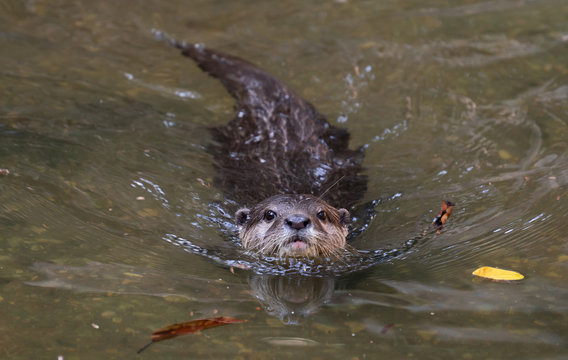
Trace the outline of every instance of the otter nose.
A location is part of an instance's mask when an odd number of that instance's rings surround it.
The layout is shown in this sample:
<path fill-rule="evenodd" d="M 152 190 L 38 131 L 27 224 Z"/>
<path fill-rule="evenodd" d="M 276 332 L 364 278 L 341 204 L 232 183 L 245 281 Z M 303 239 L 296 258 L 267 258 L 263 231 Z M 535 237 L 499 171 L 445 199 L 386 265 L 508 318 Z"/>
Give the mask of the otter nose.
<path fill-rule="evenodd" d="M 309 225 L 310 221 L 306 216 L 300 215 L 291 215 L 285 220 L 287 225 L 293 229 L 298 230 L 304 229 L 305 228 Z"/>

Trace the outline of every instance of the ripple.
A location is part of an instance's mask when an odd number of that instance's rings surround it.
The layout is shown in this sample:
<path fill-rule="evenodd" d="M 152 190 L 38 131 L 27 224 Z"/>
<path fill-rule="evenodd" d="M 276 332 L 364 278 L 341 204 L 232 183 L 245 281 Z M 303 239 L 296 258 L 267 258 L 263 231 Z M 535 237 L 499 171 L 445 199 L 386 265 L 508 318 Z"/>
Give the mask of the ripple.
<path fill-rule="evenodd" d="M 546 51 L 557 45 L 557 41 L 546 42 L 544 38 L 539 41 L 534 39 L 525 42 L 509 38 L 503 35 L 483 35 L 473 39 L 451 39 L 443 41 L 435 41 L 414 45 L 382 41 L 375 41 L 371 44 L 366 44 L 367 47 L 376 48 L 376 57 L 383 58 L 404 59 L 412 63 L 428 61 L 437 63 L 452 67 L 484 67 L 501 61 L 535 55 Z"/>
<path fill-rule="evenodd" d="M 229 283 L 233 290 L 231 298 L 223 301 L 245 301 L 249 300 L 249 295 L 241 295 L 245 289 L 245 285 L 220 281 L 213 282 L 205 278 L 172 272 L 167 272 L 162 270 L 123 264 L 106 264 L 92 261 L 83 266 L 67 266 L 38 262 L 33 264 L 32 269 L 41 275 L 41 279 L 25 282 L 29 285 L 41 287 L 71 290 L 82 292 L 119 294 L 124 295 L 141 295 L 161 297 L 170 297 L 174 296 L 195 302 L 209 303 L 219 301 L 219 287 L 225 288 Z"/>
<path fill-rule="evenodd" d="M 165 234 L 163 240 L 174 245 L 182 247 L 186 252 L 204 257 L 226 266 L 252 271 L 254 273 L 264 275 L 277 275 L 281 276 L 296 275 L 314 277 L 324 277 L 344 275 L 354 272 L 358 272 L 384 262 L 393 260 L 411 250 L 417 243 L 416 239 L 409 240 L 399 248 L 386 250 L 381 249 L 369 251 L 359 251 L 350 247 L 346 248 L 345 252 L 336 258 L 282 258 L 259 255 L 244 251 L 234 246 L 221 249 L 208 249 L 200 246 L 187 239 L 174 234 Z"/>
<path fill-rule="evenodd" d="M 139 188 L 146 191 L 151 194 L 153 198 L 159 201 L 165 208 L 170 209 L 170 205 L 168 199 L 166 198 L 166 194 L 162 188 L 157 184 L 146 178 L 139 177 L 137 180 L 132 180 L 131 187 L 135 188 Z"/>
<path fill-rule="evenodd" d="M 164 86 L 145 82 L 137 78 L 132 74 L 126 72 L 122 74 L 130 81 L 141 87 L 151 90 L 162 95 L 166 95 L 183 99 L 188 99 L 195 100 L 203 98 L 198 92 L 193 91 L 181 89 L 171 88 Z"/>

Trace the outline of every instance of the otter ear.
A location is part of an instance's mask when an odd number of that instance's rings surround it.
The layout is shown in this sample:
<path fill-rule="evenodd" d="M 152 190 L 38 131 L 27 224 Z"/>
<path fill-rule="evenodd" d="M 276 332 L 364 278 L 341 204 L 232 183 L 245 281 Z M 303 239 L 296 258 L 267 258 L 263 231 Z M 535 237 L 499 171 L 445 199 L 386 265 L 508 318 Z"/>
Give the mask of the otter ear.
<path fill-rule="evenodd" d="M 248 222 L 250 210 L 247 208 L 242 208 L 238 210 L 237 211 L 235 215 L 236 223 L 239 228 L 243 226 Z"/>
<path fill-rule="evenodd" d="M 349 225 L 350 221 L 350 215 L 348 211 L 346 209 L 342 208 L 338 210 L 338 211 L 340 219 L 340 224 L 346 227 Z"/>

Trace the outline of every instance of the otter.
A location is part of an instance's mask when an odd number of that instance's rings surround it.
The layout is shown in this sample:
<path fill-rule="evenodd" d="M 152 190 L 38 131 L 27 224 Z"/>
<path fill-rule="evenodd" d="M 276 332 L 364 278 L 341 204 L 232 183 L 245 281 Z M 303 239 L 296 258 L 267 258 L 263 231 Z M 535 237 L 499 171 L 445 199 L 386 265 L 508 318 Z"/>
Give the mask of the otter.
<path fill-rule="evenodd" d="M 210 147 L 215 161 L 216 175 L 214 182 L 228 197 L 240 204 L 253 206 L 237 209 L 235 217 L 243 249 L 260 254 L 281 257 L 328 257 L 339 254 L 346 246 L 350 217 L 348 209 L 361 199 L 366 189 L 366 176 L 362 174 L 363 150 L 349 150 L 349 133 L 344 129 L 333 126 L 308 102 L 275 77 L 246 60 L 198 45 L 174 42 L 174 46 L 181 49 L 182 54 L 196 62 L 201 69 L 213 77 L 218 78 L 235 101 L 235 117 L 224 126 L 218 126 L 211 129 L 214 144 Z"/>

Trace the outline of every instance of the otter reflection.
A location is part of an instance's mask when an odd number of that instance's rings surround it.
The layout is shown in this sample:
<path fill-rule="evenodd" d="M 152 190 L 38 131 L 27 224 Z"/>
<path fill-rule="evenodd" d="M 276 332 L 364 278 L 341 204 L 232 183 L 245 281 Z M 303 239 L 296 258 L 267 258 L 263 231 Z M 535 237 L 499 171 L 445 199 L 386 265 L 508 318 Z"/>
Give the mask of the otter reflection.
<path fill-rule="evenodd" d="M 284 324 L 291 325 L 297 325 L 302 323 L 304 319 L 317 311 L 322 305 L 326 304 L 331 300 L 334 290 L 335 282 L 333 278 L 329 277 L 282 276 L 268 275 L 252 275 L 249 279 L 251 294 L 258 299 L 265 311 L 270 315 L 279 318 Z"/>

